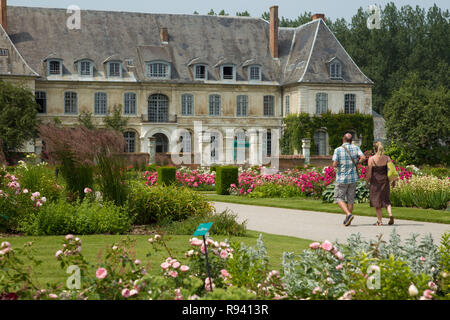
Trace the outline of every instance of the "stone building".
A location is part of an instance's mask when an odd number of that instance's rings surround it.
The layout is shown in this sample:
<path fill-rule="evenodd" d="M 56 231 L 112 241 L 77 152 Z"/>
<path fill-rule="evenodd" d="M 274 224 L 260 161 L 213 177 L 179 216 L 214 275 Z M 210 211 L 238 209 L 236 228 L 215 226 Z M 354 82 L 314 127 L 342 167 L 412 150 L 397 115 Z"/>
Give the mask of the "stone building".
<path fill-rule="evenodd" d="M 326 25 L 322 14 L 313 15 L 312 21 L 297 28 L 278 28 L 278 6 L 270 7 L 270 22 L 260 18 L 242 17 L 136 13 L 83 10 L 79 13 L 61 9 L 7 6 L 6 0 L 0 0 L 0 78 L 24 83 L 36 92 L 36 100 L 40 106 L 38 118 L 51 123 L 56 116 L 65 126 L 77 125 L 80 112 L 91 112 L 95 123 L 101 126 L 103 118 L 116 106 L 129 121 L 125 136 L 128 152 L 181 153 L 204 164 L 241 162 L 257 164 L 278 153 L 278 141 L 282 128 L 282 119 L 286 114 L 299 112 L 320 113 L 328 111 L 372 114 L 371 88 L 374 83 L 364 75 Z M 325 127 L 316 136 L 320 154 L 328 154 L 327 131 Z"/>

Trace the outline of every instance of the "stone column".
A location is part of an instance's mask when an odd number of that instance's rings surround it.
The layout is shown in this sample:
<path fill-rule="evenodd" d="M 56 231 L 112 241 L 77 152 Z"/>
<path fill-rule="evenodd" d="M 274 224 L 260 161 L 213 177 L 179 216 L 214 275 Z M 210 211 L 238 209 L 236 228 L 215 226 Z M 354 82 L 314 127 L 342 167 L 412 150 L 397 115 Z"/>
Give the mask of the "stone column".
<path fill-rule="evenodd" d="M 258 131 L 254 129 L 251 129 L 248 131 L 249 135 L 249 161 L 251 166 L 258 165 L 260 165 L 259 156 L 258 158 L 259 153 L 258 146 Z"/>
<path fill-rule="evenodd" d="M 154 164 L 155 163 L 156 147 L 156 138 L 152 137 L 148 138 L 148 144 L 149 160 L 150 164 Z"/>
<path fill-rule="evenodd" d="M 303 138 L 305 139 L 302 139 L 302 152 L 305 158 L 305 165 L 310 164 L 310 155 L 311 139 L 307 138 Z"/>

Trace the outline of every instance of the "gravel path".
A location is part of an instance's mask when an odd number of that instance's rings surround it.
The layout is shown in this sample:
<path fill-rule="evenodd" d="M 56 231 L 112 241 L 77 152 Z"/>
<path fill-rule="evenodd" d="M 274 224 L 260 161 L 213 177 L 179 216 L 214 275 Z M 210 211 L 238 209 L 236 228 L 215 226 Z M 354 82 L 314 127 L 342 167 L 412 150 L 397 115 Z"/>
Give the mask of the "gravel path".
<path fill-rule="evenodd" d="M 343 226 L 344 214 L 337 214 L 288 209 L 217 202 L 213 202 L 218 212 L 229 209 L 238 215 L 238 221 L 242 221 L 247 220 L 247 228 L 251 230 L 259 231 L 273 234 L 291 236 L 312 240 L 320 241 L 327 240 L 333 241 L 337 240 L 341 243 L 345 243 L 347 238 L 353 233 L 361 233 L 362 237 L 369 239 L 375 239 L 378 234 L 383 234 L 383 239 L 387 240 L 394 227 L 403 240 L 412 233 L 416 233 L 422 236 L 427 233 L 431 233 L 436 243 L 440 242 L 441 235 L 446 232 L 450 232 L 450 224 L 445 224 L 422 222 L 407 220 L 395 220 L 395 224 L 392 226 L 387 225 L 388 219 L 383 219 L 384 226 L 377 227 L 372 224 L 376 222 L 375 210 L 373 217 L 360 216 L 356 216 L 349 227 Z"/>

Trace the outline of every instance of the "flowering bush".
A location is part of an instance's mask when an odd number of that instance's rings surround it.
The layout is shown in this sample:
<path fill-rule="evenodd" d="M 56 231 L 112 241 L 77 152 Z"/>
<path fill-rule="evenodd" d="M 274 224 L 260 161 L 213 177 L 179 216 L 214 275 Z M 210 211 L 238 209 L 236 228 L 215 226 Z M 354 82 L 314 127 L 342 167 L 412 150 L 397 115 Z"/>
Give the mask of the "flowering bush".
<path fill-rule="evenodd" d="M 441 179 L 433 176 L 412 176 L 412 177 L 399 181 L 391 191 L 391 201 L 394 206 L 417 207 L 439 209 L 445 209 L 450 199 L 450 178 Z"/>

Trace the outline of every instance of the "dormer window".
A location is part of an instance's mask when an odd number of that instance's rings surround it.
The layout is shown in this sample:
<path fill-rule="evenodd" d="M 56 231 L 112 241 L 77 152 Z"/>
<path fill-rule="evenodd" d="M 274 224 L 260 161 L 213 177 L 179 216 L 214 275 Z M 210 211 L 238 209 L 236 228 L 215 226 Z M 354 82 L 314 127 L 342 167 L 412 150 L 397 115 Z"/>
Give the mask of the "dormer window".
<path fill-rule="evenodd" d="M 62 75 L 62 61 L 60 60 L 56 60 L 48 60 L 48 74 L 51 75 Z"/>
<path fill-rule="evenodd" d="M 78 68 L 80 77 L 81 76 L 93 76 L 93 65 L 92 61 L 87 60 L 83 60 L 78 62 Z"/>
<path fill-rule="evenodd" d="M 251 81 L 261 81 L 261 67 L 258 65 L 251 65 L 250 67 L 249 65 L 248 72 L 249 72 L 248 79 Z"/>
<path fill-rule="evenodd" d="M 334 60 L 334 61 L 330 63 L 330 78 L 333 79 L 342 79 L 342 70 L 341 65 L 339 61 Z"/>
<path fill-rule="evenodd" d="M 207 80 L 207 76 L 208 70 L 206 65 L 202 65 L 198 64 L 194 66 L 195 78 L 195 80 Z"/>
<path fill-rule="evenodd" d="M 222 65 L 221 68 L 221 79 L 224 80 L 236 80 L 236 75 L 235 66 L 233 65 Z"/>
<path fill-rule="evenodd" d="M 112 62 L 108 62 L 107 70 L 108 72 L 108 77 L 122 77 L 122 63 L 118 61 L 110 61 Z"/>
<path fill-rule="evenodd" d="M 157 61 L 159 62 L 152 62 L 147 64 L 147 77 L 152 78 L 165 79 L 169 79 L 170 77 L 170 64 L 165 62 L 161 62 Z"/>

